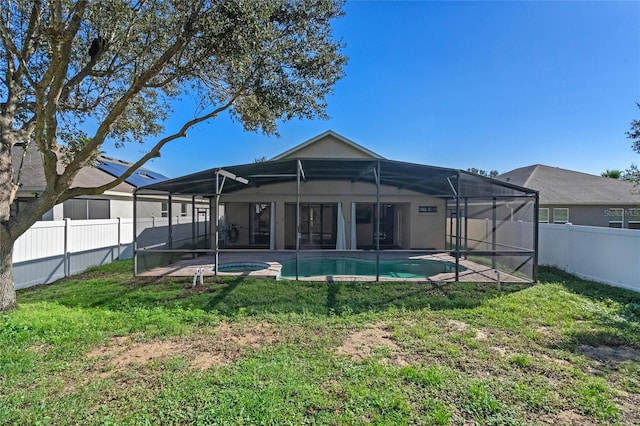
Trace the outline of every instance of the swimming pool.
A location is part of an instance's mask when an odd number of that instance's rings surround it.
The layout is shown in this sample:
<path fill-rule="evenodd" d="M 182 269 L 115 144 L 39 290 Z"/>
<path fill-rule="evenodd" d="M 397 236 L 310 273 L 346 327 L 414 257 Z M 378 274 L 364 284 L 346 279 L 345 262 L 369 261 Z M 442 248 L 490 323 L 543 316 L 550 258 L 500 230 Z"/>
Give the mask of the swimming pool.
<path fill-rule="evenodd" d="M 323 257 L 321 258 L 310 258 L 300 259 L 298 277 L 325 276 L 376 276 L 376 261 L 351 258 L 335 258 Z M 380 277 L 391 278 L 425 278 L 442 273 L 455 273 L 455 263 L 434 260 L 414 259 L 402 259 L 400 260 L 388 260 L 380 261 Z M 296 278 L 296 260 L 292 259 L 283 262 L 280 277 L 285 278 Z M 460 272 L 467 269 L 460 266 Z"/>

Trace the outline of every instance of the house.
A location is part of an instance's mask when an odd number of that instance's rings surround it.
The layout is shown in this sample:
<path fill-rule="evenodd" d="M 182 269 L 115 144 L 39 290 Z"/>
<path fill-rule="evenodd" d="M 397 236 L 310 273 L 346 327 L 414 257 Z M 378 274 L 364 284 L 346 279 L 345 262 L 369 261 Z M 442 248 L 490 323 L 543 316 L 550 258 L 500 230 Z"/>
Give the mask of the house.
<path fill-rule="evenodd" d="M 631 182 L 593 175 L 546 165 L 537 164 L 516 169 L 497 176 L 497 180 L 533 189 L 540 193 L 539 223 L 571 223 L 575 225 L 579 225 L 635 229 L 640 229 L 640 195 L 636 186 Z"/>
<path fill-rule="evenodd" d="M 132 196 L 136 188 L 152 183 L 166 180 L 167 177 L 146 168 L 140 168 L 123 182 L 100 195 L 94 196 L 82 196 L 67 200 L 55 206 L 43 216 L 41 220 L 61 220 L 66 217 L 75 220 L 90 219 L 133 218 Z M 12 153 L 13 176 L 17 177 L 19 186 L 16 199 L 12 206 L 12 213 L 19 212 L 29 200 L 39 195 L 45 188 L 46 182 L 42 165 L 42 155 L 33 144 L 20 143 L 14 146 Z M 82 168 L 74 179 L 73 186 L 93 187 L 105 184 L 120 176 L 128 169 L 131 164 L 117 159 L 104 156 L 99 156 L 96 165 Z"/>
<path fill-rule="evenodd" d="M 190 252 L 194 255 L 223 251 L 305 253 L 333 251 L 388 253 L 419 252 L 423 254 L 450 253 L 457 259 L 466 255 L 488 256 L 490 265 L 500 255 L 502 262 L 512 264 L 530 278 L 535 275 L 537 223 L 533 220 L 538 194 L 532 190 L 459 170 L 390 160 L 333 131 L 327 131 L 304 142 L 267 161 L 214 168 L 139 188 L 135 193 L 137 233 L 136 267 L 146 270 Z M 210 213 L 190 221 L 194 225 L 184 226 L 168 222 L 165 229 L 146 227 L 142 224 L 152 222 L 144 216 L 153 210 L 153 203 L 163 196 L 170 206 L 177 199 L 191 199 L 193 203 L 208 204 Z M 515 210 L 523 217 L 528 217 L 527 224 L 511 222 L 507 213 Z M 201 231 L 202 220 L 210 220 L 205 233 Z"/>

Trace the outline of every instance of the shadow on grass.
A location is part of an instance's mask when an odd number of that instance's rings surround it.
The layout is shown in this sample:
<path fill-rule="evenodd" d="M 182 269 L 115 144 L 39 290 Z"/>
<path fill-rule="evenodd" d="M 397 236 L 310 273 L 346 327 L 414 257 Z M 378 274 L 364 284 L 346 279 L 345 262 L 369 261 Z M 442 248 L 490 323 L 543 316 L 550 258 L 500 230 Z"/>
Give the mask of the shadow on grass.
<path fill-rule="evenodd" d="M 44 301 L 57 303 L 70 307 L 96 307 L 114 310 L 127 310 L 132 308 L 155 309 L 194 309 L 226 315 L 248 314 L 257 315 L 272 313 L 307 313 L 317 315 L 342 315 L 348 313 L 380 312 L 395 309 L 412 311 L 427 308 L 435 310 L 472 308 L 480 305 L 487 300 L 521 290 L 529 285 L 503 285 L 501 291 L 491 284 L 450 283 L 440 284 L 397 282 L 373 283 L 278 281 L 233 277 L 206 279 L 204 284 L 192 288 L 192 280 L 188 278 L 138 279 L 122 274 L 101 276 L 95 269 L 87 280 L 82 274 L 35 290 L 24 291 L 19 296 L 19 303 Z"/>
<path fill-rule="evenodd" d="M 20 291 L 18 297 L 19 304 L 43 301 L 57 303 L 70 307 L 93 307 L 124 311 L 132 308 L 153 309 L 195 309 L 227 315 L 245 314 L 256 315 L 268 313 L 309 313 L 317 315 L 341 315 L 347 313 L 379 312 L 391 309 L 416 310 L 427 308 L 435 310 L 474 308 L 488 300 L 527 288 L 528 284 L 503 284 L 500 292 L 494 284 L 450 283 L 442 284 L 406 282 L 330 282 L 278 281 L 241 277 L 205 278 L 204 285 L 192 286 L 192 278 L 133 278 L 131 274 L 132 262 L 120 261 L 50 284 Z"/>

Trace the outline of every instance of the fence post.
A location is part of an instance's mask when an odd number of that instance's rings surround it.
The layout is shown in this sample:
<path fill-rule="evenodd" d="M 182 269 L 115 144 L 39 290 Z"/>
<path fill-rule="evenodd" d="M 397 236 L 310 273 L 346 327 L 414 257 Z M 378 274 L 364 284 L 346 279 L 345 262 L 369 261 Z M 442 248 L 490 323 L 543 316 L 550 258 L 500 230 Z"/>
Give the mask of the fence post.
<path fill-rule="evenodd" d="M 71 274 L 70 272 L 71 270 L 71 259 L 69 251 L 70 238 L 71 218 L 64 218 L 64 243 L 63 241 L 64 247 L 64 276 L 68 278 Z"/>
<path fill-rule="evenodd" d="M 564 252 L 565 261 L 566 266 L 564 269 L 566 272 L 573 273 L 571 254 L 572 250 L 569 249 L 572 247 L 571 241 L 572 235 L 572 224 L 568 222 L 564 224 L 565 234 L 565 244 L 566 244 Z"/>
<path fill-rule="evenodd" d="M 118 217 L 118 222 L 117 241 L 117 258 L 119 259 L 121 255 L 121 245 L 122 225 L 122 217 Z"/>

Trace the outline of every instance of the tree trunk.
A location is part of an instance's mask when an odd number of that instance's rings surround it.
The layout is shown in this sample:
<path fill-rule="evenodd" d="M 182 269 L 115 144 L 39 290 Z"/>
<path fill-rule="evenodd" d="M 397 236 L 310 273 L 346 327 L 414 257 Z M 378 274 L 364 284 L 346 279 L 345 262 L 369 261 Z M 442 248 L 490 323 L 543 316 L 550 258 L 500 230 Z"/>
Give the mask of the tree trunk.
<path fill-rule="evenodd" d="M 3 241 L 0 245 L 0 311 L 7 311 L 17 306 L 16 299 L 16 294 L 13 277 L 12 261 L 13 247 L 13 241 L 6 236 L 4 232 L 0 231 L 4 235 L 0 235 L 0 241 Z"/>

